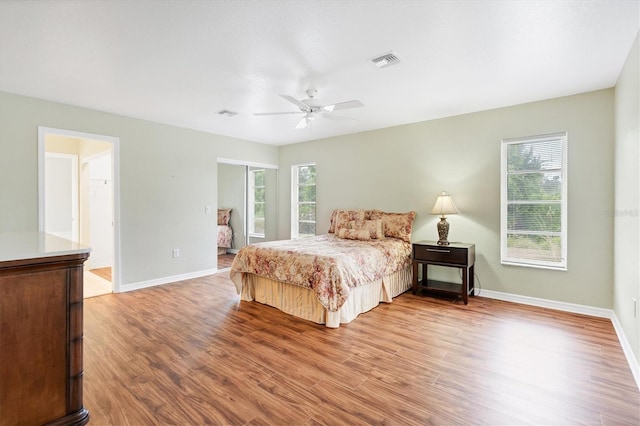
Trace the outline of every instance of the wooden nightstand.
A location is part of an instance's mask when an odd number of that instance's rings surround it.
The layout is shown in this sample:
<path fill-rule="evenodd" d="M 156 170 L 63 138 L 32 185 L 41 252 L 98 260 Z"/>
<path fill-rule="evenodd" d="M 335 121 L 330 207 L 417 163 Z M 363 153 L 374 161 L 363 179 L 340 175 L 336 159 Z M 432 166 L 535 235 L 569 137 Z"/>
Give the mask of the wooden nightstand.
<path fill-rule="evenodd" d="M 475 244 L 459 243 L 452 243 L 448 245 L 438 245 L 436 241 L 421 241 L 412 244 L 413 282 L 412 294 L 417 294 L 418 290 L 439 294 L 455 294 L 461 296 L 464 304 L 468 304 L 468 296 L 474 294 L 474 278 Z M 435 265 L 458 268 L 462 269 L 462 284 L 459 284 L 427 279 L 427 265 Z M 422 279 L 418 281 L 418 271 L 421 267 Z"/>

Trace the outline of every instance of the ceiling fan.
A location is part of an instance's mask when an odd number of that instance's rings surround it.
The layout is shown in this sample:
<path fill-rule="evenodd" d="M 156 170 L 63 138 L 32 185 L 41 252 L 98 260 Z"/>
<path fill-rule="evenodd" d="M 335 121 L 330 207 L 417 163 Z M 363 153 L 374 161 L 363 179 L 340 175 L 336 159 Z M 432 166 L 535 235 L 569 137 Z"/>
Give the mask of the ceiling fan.
<path fill-rule="evenodd" d="M 315 117 L 319 114 L 326 118 L 340 120 L 348 120 L 348 118 L 330 114 L 334 111 L 365 106 L 361 101 L 357 100 L 346 101 L 328 105 L 324 105 L 314 97 L 318 94 L 316 89 L 308 89 L 306 92 L 308 99 L 299 100 L 289 95 L 279 95 L 284 99 L 299 107 L 299 111 L 264 113 L 254 113 L 255 116 L 265 115 L 298 114 L 305 114 L 294 128 L 299 129 L 306 128 Z"/>

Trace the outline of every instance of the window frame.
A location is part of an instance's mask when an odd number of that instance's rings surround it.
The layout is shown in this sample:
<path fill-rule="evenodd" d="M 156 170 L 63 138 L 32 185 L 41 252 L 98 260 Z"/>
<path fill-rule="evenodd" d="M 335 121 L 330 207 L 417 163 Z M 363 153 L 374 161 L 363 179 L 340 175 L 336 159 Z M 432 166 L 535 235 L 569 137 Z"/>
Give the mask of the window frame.
<path fill-rule="evenodd" d="M 509 139 L 503 139 L 501 143 L 501 231 L 500 235 L 501 253 L 501 265 L 530 267 L 563 271 L 567 271 L 568 233 L 568 141 L 568 132 L 563 132 L 549 134 Z M 508 207 L 519 203 L 508 200 L 508 177 L 514 173 L 508 173 L 508 148 L 513 145 L 520 144 L 530 144 L 542 143 L 557 140 L 561 142 L 562 152 L 561 157 L 562 163 L 560 168 L 546 169 L 539 169 L 548 172 L 560 172 L 560 231 L 528 231 L 508 232 Z M 508 234 L 560 236 L 560 261 L 556 262 L 529 258 L 525 256 L 517 257 L 508 255 Z M 552 204 L 550 200 L 534 200 L 541 204 Z M 520 170 L 519 174 L 527 171 Z"/>
<path fill-rule="evenodd" d="M 306 167 L 313 166 L 316 170 L 316 178 L 313 185 L 307 185 L 310 186 L 315 186 L 317 191 L 317 168 L 315 161 L 306 163 L 295 164 L 291 166 L 291 239 L 304 238 L 308 238 L 299 235 L 299 223 L 314 223 L 314 236 L 317 235 L 317 220 L 299 220 L 299 208 L 301 204 L 314 204 L 314 211 L 317 207 L 317 192 L 314 202 L 299 202 L 299 171 L 301 167 Z"/>
<path fill-rule="evenodd" d="M 266 191 L 266 183 L 264 181 L 262 186 L 255 186 L 255 175 L 258 171 L 263 173 L 263 181 L 266 177 L 265 169 L 248 169 L 249 177 L 248 200 L 248 224 L 249 228 L 248 233 L 249 237 L 264 238 L 266 233 L 260 233 L 255 231 L 255 204 L 262 204 L 266 207 L 266 201 L 258 202 L 255 201 L 255 193 L 257 188 L 262 188 Z M 266 210 L 265 213 L 265 217 L 263 218 L 266 222 Z M 266 228 L 266 223 L 265 224 L 265 230 Z"/>

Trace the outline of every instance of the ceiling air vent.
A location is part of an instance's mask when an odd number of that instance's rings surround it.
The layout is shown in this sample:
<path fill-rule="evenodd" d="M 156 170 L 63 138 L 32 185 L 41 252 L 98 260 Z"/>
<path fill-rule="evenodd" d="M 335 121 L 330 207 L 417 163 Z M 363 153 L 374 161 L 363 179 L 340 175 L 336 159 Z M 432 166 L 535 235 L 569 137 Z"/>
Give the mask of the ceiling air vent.
<path fill-rule="evenodd" d="M 399 57 L 393 52 L 389 52 L 381 56 L 371 59 L 372 63 L 379 68 L 384 68 L 399 63 L 400 61 Z"/>
<path fill-rule="evenodd" d="M 225 109 L 218 112 L 218 115 L 227 116 L 225 117 L 230 117 L 234 116 L 238 114 L 239 113 L 228 110 Z"/>

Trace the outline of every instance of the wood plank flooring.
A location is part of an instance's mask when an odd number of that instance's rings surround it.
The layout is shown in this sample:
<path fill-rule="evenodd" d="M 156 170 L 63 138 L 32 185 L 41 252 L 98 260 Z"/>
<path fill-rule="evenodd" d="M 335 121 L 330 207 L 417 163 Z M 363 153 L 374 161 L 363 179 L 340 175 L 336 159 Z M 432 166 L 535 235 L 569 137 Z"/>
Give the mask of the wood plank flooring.
<path fill-rule="evenodd" d="M 111 267 L 106 267 L 102 268 L 99 268 L 90 270 L 90 273 L 91 272 L 108 281 L 111 281 Z"/>
<path fill-rule="evenodd" d="M 227 254 L 218 255 L 218 269 L 223 269 L 230 268 L 235 257 L 235 254 L 231 253 L 225 253 Z"/>
<path fill-rule="evenodd" d="M 477 297 L 465 305 L 407 293 L 334 330 L 295 318 L 257 302 L 241 302 L 226 271 L 215 275 L 122 294 L 113 294 L 85 300 L 84 375 L 84 403 L 90 412 L 92 425 L 218 424 L 231 425 L 529 425 L 640 425 L 640 395 L 610 321 Z"/>

